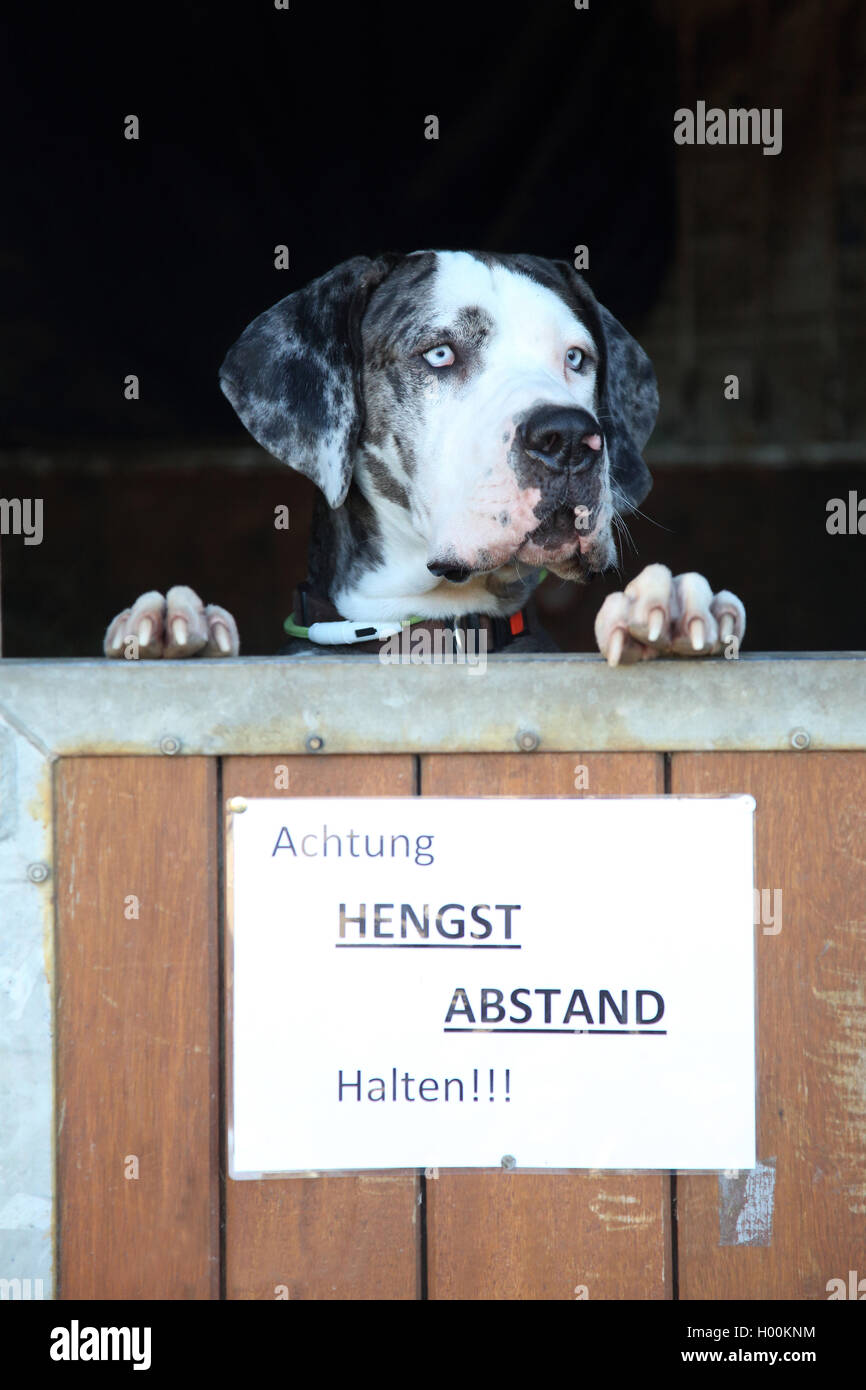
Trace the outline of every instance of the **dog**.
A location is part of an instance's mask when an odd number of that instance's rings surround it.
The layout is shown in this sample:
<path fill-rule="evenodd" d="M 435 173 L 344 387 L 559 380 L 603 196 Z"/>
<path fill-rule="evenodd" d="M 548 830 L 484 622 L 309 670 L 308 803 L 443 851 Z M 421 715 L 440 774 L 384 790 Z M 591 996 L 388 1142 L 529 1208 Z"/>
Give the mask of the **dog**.
<path fill-rule="evenodd" d="M 250 324 L 227 354 L 220 371 L 221 388 L 251 435 L 273 456 L 306 475 L 318 486 L 307 581 L 295 597 L 289 652 L 377 651 L 407 622 L 452 630 L 456 638 L 482 630 L 492 651 L 554 649 L 535 621 L 532 593 L 545 571 L 580 584 L 615 563 L 614 524 L 644 500 L 652 480 L 641 453 L 657 418 L 659 392 L 648 356 L 568 263 L 519 254 L 428 250 L 405 255 L 352 258 L 267 310 Z M 675 576 L 656 563 L 604 601 L 594 623 L 599 650 L 611 666 L 668 655 L 707 656 L 736 652 L 745 632 L 744 604 L 727 589 L 716 593 L 697 572 Z M 241 643 L 230 611 L 203 603 L 191 589 L 178 585 L 165 595 L 151 590 L 112 621 L 105 635 L 105 655 L 123 658 L 133 641 L 141 658 L 238 655 Z"/>

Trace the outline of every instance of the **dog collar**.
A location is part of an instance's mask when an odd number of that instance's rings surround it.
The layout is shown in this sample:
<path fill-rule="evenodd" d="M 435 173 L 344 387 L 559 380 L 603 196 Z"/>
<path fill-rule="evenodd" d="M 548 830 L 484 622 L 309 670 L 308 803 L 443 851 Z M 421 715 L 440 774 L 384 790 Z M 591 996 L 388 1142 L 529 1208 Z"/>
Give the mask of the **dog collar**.
<path fill-rule="evenodd" d="M 298 586 L 293 611 L 283 622 L 283 627 L 288 636 L 305 640 L 321 646 L 334 646 L 367 644 L 369 650 L 373 645 L 397 636 L 404 628 L 424 623 L 433 628 L 448 628 L 453 630 L 458 644 L 462 650 L 461 619 L 458 615 L 451 620 L 426 618 L 416 614 L 405 619 L 375 620 L 345 620 L 329 600 L 316 596 L 307 581 Z M 529 628 L 523 609 L 505 618 L 474 614 L 463 615 L 463 627 L 485 627 L 488 632 L 492 650 L 501 650 Z M 542 570 L 539 583 L 548 573 Z M 296 615 L 300 609 L 300 621 Z"/>
<path fill-rule="evenodd" d="M 309 640 L 318 645 L 343 645 L 375 640 L 382 641 L 399 634 L 404 627 L 424 620 L 419 617 L 381 622 L 355 622 L 341 619 L 315 622 L 307 626 L 297 623 L 294 612 L 282 623 L 287 635 Z"/>

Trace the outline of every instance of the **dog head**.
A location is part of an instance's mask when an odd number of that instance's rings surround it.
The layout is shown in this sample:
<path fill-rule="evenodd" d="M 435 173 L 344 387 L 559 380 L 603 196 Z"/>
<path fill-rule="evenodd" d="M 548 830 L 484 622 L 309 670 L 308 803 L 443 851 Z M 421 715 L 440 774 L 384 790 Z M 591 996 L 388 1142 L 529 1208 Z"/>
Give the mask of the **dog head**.
<path fill-rule="evenodd" d="M 518 561 L 575 580 L 614 561 L 613 511 L 638 506 L 652 486 L 641 452 L 659 409 L 655 377 L 648 357 L 567 263 L 520 255 L 425 251 L 402 257 L 354 258 L 267 310 L 249 326 L 229 352 L 221 369 L 221 386 L 250 433 L 272 454 L 313 479 L 333 509 L 342 506 L 353 478 L 386 524 L 419 538 L 430 574 L 456 583 Z"/>

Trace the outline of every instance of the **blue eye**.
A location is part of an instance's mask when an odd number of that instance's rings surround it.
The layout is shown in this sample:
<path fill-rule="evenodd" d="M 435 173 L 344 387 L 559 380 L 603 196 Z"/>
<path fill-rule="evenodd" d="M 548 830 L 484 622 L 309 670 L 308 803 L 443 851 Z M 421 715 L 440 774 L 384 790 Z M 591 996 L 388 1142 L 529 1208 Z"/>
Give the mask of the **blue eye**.
<path fill-rule="evenodd" d="M 572 347 L 566 354 L 566 360 L 570 368 L 575 371 L 580 370 L 585 358 L 584 352 L 578 348 Z"/>
<path fill-rule="evenodd" d="M 455 354 L 452 348 L 447 344 L 440 344 L 423 353 L 424 360 L 431 366 L 435 368 L 447 367 L 453 365 L 456 360 Z"/>

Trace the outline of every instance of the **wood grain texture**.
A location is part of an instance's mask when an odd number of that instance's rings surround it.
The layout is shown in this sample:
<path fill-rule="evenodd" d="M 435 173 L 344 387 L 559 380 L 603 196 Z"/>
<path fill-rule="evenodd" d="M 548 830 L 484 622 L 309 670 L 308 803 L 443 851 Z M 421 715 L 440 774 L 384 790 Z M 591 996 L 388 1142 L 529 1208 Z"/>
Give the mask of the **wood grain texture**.
<path fill-rule="evenodd" d="M 682 1299 L 826 1299 L 829 1279 L 847 1280 L 850 1269 L 866 1275 L 866 811 L 866 754 L 851 752 L 780 753 L 676 755 L 671 768 L 674 793 L 751 793 L 756 799 L 756 887 L 782 890 L 782 930 L 776 935 L 757 930 L 758 1049 L 758 1159 L 777 1165 L 771 1245 L 720 1244 L 719 1178 L 700 1174 L 678 1179 L 679 1286 Z M 739 1222 L 739 1239 L 747 1240 L 752 1223 L 747 1205 Z M 710 856 L 708 884 L 725 869 Z"/>
<path fill-rule="evenodd" d="M 671 1297 L 670 1219 L 670 1182 L 665 1174 L 631 1176 L 597 1172 L 551 1175 L 500 1172 L 442 1175 L 426 1182 L 427 1210 L 428 1283 L 430 1299 L 572 1300 L 582 1286 L 590 1299 L 661 1299 Z M 421 759 L 422 795 L 546 796 L 663 794 L 663 757 L 652 754 L 534 754 L 428 756 Z M 587 768 L 587 791 L 574 791 L 575 767 Z M 575 849 L 575 867 L 579 866 L 579 846 Z"/>
<path fill-rule="evenodd" d="M 216 770 L 213 759 L 90 757 L 62 760 L 56 768 L 57 884 L 57 1076 L 60 1297 L 67 1299 L 206 1299 L 218 1296 L 218 1119 Z M 138 898 L 138 918 L 125 916 L 129 895 Z M 126 1177 L 132 1155 L 138 1159 L 139 1177 Z"/>
<path fill-rule="evenodd" d="M 231 1299 L 275 1299 L 277 1288 L 286 1287 L 289 1299 L 324 1300 L 415 1300 L 420 1286 L 420 1230 L 418 1222 L 418 1179 L 414 1169 L 382 1174 L 226 1182 L 226 1296 Z M 415 759 L 410 755 L 366 756 L 233 757 L 224 761 L 223 796 L 409 796 L 415 793 Z M 280 765 L 289 769 L 289 790 L 275 788 Z"/>

